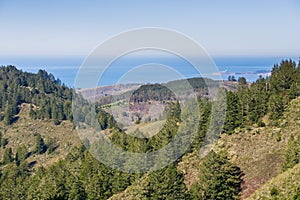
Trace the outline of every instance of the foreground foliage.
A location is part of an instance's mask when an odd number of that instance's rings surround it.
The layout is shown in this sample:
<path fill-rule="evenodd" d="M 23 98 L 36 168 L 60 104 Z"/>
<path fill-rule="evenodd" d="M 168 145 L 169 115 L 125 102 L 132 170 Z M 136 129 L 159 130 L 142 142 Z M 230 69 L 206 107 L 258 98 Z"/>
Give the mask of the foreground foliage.
<path fill-rule="evenodd" d="M 217 200 L 226 199 L 239 199 L 239 194 L 241 190 L 242 176 L 243 175 L 240 169 L 236 166 L 231 163 L 227 158 L 225 154 L 220 153 L 218 154 L 213 151 L 211 151 L 205 158 L 202 163 L 200 167 L 199 176 L 199 181 L 193 185 L 191 191 L 193 199 L 209 199 L 213 200 L 213 199 Z"/>

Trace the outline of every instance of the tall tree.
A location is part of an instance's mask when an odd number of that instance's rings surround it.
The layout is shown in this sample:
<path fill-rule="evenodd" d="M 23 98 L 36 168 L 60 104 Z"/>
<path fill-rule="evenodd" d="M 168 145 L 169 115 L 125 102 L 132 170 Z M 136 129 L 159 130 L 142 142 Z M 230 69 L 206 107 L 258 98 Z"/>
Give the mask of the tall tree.
<path fill-rule="evenodd" d="M 75 180 L 71 186 L 71 187 L 68 198 L 74 200 L 85 200 L 87 197 L 87 195 L 84 189 L 82 184 L 79 180 Z"/>
<path fill-rule="evenodd" d="M 269 100 L 268 107 L 269 111 L 270 119 L 275 120 L 280 118 L 278 117 L 281 117 L 284 111 L 285 105 L 283 98 L 281 94 L 275 94 L 271 95 Z"/>
<path fill-rule="evenodd" d="M 284 60 L 279 64 L 281 65 L 274 65 L 273 69 L 272 70 L 272 74 L 270 79 L 271 91 L 275 93 L 282 92 L 282 91 L 290 88 L 292 84 L 295 74 L 296 68 L 296 64 L 294 61 L 290 60 Z"/>
<path fill-rule="evenodd" d="M 13 114 L 12 107 L 8 102 L 7 100 L 5 107 L 4 116 L 4 122 L 6 125 L 10 125 L 12 123 L 13 117 L 12 118 Z"/>
<path fill-rule="evenodd" d="M 296 138 L 293 136 L 292 135 L 289 139 L 288 144 L 287 146 L 284 154 L 284 158 L 283 169 L 286 170 L 293 167 L 297 164 L 300 163 L 300 136 L 296 136 Z"/>
<path fill-rule="evenodd" d="M 241 85 L 243 85 L 247 84 L 246 78 L 244 77 L 239 77 L 238 79 L 238 83 Z"/>
<path fill-rule="evenodd" d="M 224 127 L 224 131 L 229 134 L 232 134 L 235 128 L 241 125 L 241 115 L 239 111 L 239 107 L 238 103 L 239 103 L 237 94 L 233 92 L 229 91 L 227 93 L 227 105 L 225 122 Z"/>
<path fill-rule="evenodd" d="M 191 187 L 191 195 L 193 199 L 210 199 L 214 200 L 229 199 L 238 199 L 241 189 L 242 177 L 242 173 L 240 169 L 236 166 L 230 163 L 228 159 L 224 153 L 220 153 L 218 154 L 213 151 L 211 151 L 204 159 L 201 165 L 199 173 L 199 181 Z"/>
<path fill-rule="evenodd" d="M 199 107 L 200 114 L 198 128 L 198 133 L 193 143 L 193 148 L 199 149 L 199 147 L 201 147 L 205 139 L 206 133 L 208 129 L 210 121 L 210 118 L 212 105 L 211 101 L 205 98 L 203 99 L 200 98 L 198 99 Z"/>
<path fill-rule="evenodd" d="M 172 164 L 164 168 L 149 174 L 149 181 L 148 185 L 144 188 L 146 190 L 145 194 L 146 198 L 151 199 L 189 199 L 189 194 L 188 196 L 187 190 L 184 183 L 183 182 L 183 175 L 177 172 L 176 164 Z"/>
<path fill-rule="evenodd" d="M 13 162 L 14 158 L 13 159 L 12 149 L 10 148 L 6 148 L 8 149 L 5 149 L 3 156 L 3 160 L 2 162 L 5 166 L 5 164 L 9 164 L 9 163 Z"/>
<path fill-rule="evenodd" d="M 23 143 L 22 145 L 17 147 L 15 158 L 15 160 L 18 167 L 20 164 L 21 163 L 27 158 L 28 154 L 28 152 L 26 147 Z"/>
<path fill-rule="evenodd" d="M 35 153 L 42 154 L 46 152 L 47 148 L 45 144 L 44 140 L 39 133 L 36 134 L 35 143 Z"/>
<path fill-rule="evenodd" d="M 8 139 L 7 138 L 3 138 L 3 136 L 0 142 L 0 146 L 2 146 L 2 148 L 6 148 L 5 147 L 8 143 Z"/>

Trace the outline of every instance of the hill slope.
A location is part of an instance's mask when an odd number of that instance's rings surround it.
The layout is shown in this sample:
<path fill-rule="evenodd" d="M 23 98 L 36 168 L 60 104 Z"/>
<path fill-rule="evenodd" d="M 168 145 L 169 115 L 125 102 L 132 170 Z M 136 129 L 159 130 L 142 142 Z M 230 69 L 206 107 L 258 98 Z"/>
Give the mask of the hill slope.
<path fill-rule="evenodd" d="M 39 70 L 37 74 L 24 72 L 13 66 L 2 67 L 0 69 L 0 130 L 1 140 L 0 157 L 3 165 L 13 162 L 16 156 L 17 151 L 22 149 L 25 159 L 32 166 L 37 167 L 41 165 L 48 166 L 66 155 L 73 146 L 79 146 L 79 140 L 73 127 L 71 108 L 72 90 L 62 84 L 60 80 L 43 70 Z M 4 156 L 5 152 L 11 154 L 9 159 L 5 160 Z M 41 148 L 38 153 L 36 148 Z"/>
<path fill-rule="evenodd" d="M 284 72 L 286 67 L 293 68 L 293 63 L 283 63 L 281 68 L 275 68 L 275 76 L 268 80 L 261 78 L 249 88 L 245 85 L 239 85 L 237 92 L 227 91 L 227 110 L 224 130 L 214 130 L 218 133 L 223 132 L 213 149 L 217 153 L 212 152 L 204 159 L 200 158 L 198 152 L 199 147 L 202 143 L 207 130 L 212 102 L 205 98 L 199 98 L 199 105 L 202 118 L 199 119 L 197 138 L 192 146 L 183 156 L 168 166 L 157 171 L 143 174 L 128 174 L 113 170 L 97 161 L 87 150 L 98 147 L 87 139 L 86 148 L 81 146 L 72 122 L 71 107 L 71 96 L 72 90 L 63 86 L 53 76 L 42 70 L 37 74 L 24 73 L 11 66 L 0 68 L 1 107 L 0 112 L 0 131 L 1 135 L 0 150 L 1 161 L 0 166 L 0 198 L 9 199 L 17 199 L 21 197 L 47 199 L 51 198 L 74 199 L 142 199 L 190 199 L 212 193 L 220 198 L 226 194 L 236 200 L 241 190 L 240 199 L 249 197 L 254 199 L 267 198 L 291 198 L 298 197 L 299 188 L 294 185 L 299 181 L 299 164 L 283 173 L 283 165 L 291 136 L 299 137 L 300 117 L 300 99 L 297 90 L 297 82 L 285 84 L 277 88 L 282 79 L 280 75 L 293 74 Z M 160 133 L 148 139 L 138 139 L 128 136 L 119 129 L 110 114 L 103 111 L 100 106 L 97 115 L 99 122 L 111 135 L 111 141 L 128 151 L 137 152 L 152 151 L 160 148 L 170 140 L 176 133 L 180 112 L 180 104 L 173 102 L 170 106 L 167 122 Z M 80 121 L 84 128 L 88 117 L 79 115 Z M 143 126 L 137 123 L 135 127 L 145 131 L 154 128 Z M 240 169 L 243 174 L 243 183 L 241 189 Z M 88 107 L 81 107 L 77 114 L 84 110 Z M 148 125 L 157 125 L 150 121 Z M 230 181 L 236 183 L 233 188 Z M 189 132 L 190 126 L 184 128 Z M 270 85 L 277 87 L 269 89 Z M 234 191 L 234 198 L 230 192 Z M 235 179 L 237 173 L 239 180 Z M 219 189 L 224 187 L 228 190 Z"/>
<path fill-rule="evenodd" d="M 300 121 L 300 98 L 291 101 L 283 115 L 278 121 L 274 121 L 265 127 L 259 127 L 256 125 L 235 129 L 236 134 L 228 135 L 223 133 L 214 148 L 216 152 L 226 150 L 231 161 L 241 168 L 244 174 L 243 178 L 244 182 L 242 186 L 241 199 L 246 198 L 273 178 L 276 177 L 283 172 L 282 167 L 284 159 L 283 157 L 290 137 L 292 135 L 299 135 Z M 199 168 L 201 161 L 197 152 L 196 152 L 183 156 L 182 161 L 179 165 L 179 170 L 184 174 L 186 186 L 189 188 L 199 180 Z"/>
<path fill-rule="evenodd" d="M 20 112 L 15 117 L 19 118 L 16 122 L 11 125 L 4 125 L 3 122 L 0 122 L 0 132 L 2 132 L 2 137 L 7 139 L 8 143 L 2 148 L 0 148 L 0 158 L 2 158 L 4 153 L 5 149 L 11 148 L 14 156 L 16 154 L 17 148 L 23 145 L 27 148 L 28 153 L 31 154 L 26 160 L 28 162 L 34 164 L 33 167 L 36 168 L 42 166 L 46 167 L 51 165 L 55 162 L 65 157 L 74 146 L 79 146 L 80 142 L 79 138 L 75 129 L 73 129 L 73 124 L 69 121 L 64 121 L 59 125 L 55 125 L 52 120 L 44 120 L 32 119 L 29 115 L 30 109 L 30 105 L 23 103 L 21 106 Z M 52 150 L 42 154 L 34 154 L 36 143 L 36 135 L 39 133 L 47 145 L 51 146 Z"/>
<path fill-rule="evenodd" d="M 216 148 L 223 149 L 227 149 L 232 161 L 236 163 L 242 170 L 245 174 L 243 188 L 242 197 L 246 197 L 264 184 L 269 180 L 282 172 L 283 156 L 289 139 L 291 135 L 299 135 L 300 121 L 300 98 L 291 101 L 283 115 L 278 121 L 273 122 L 273 124 L 265 127 L 260 127 L 254 126 L 236 130 L 239 133 L 230 136 L 226 135 L 223 135 Z"/>
<path fill-rule="evenodd" d="M 270 181 L 260 188 L 253 194 L 248 198 L 246 198 L 250 200 L 255 199 L 299 199 L 300 195 L 300 164 L 299 164 L 285 172 L 270 180 Z"/>

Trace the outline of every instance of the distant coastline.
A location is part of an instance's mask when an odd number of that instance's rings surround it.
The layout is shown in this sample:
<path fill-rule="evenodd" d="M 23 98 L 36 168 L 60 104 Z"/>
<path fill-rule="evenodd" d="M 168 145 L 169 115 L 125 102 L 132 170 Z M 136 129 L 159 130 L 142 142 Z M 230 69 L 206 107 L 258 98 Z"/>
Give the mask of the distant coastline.
<path fill-rule="evenodd" d="M 13 65 L 24 71 L 36 73 L 40 69 L 44 69 L 60 79 L 68 86 L 73 87 L 76 78 L 77 72 L 84 60 L 84 56 L 52 56 L 54 57 L 39 56 L 35 57 L 31 56 L 0 56 L 0 65 Z M 294 56 L 287 56 L 281 57 L 277 56 L 255 57 L 227 56 L 217 56 L 212 58 L 219 70 L 213 73 L 212 75 L 217 75 L 221 76 L 223 80 L 227 80 L 228 76 L 245 77 L 248 82 L 253 82 L 260 76 L 264 77 L 269 76 L 275 63 L 279 63 L 284 59 L 289 59 L 298 60 L 298 57 Z M 115 64 L 115 69 L 111 70 L 108 74 L 103 77 L 99 85 L 111 85 L 116 83 L 120 77 L 120 73 L 118 69 L 121 65 L 126 67 L 129 69 L 131 65 L 134 66 L 141 63 L 147 64 L 148 60 L 143 58 L 136 59 L 130 60 L 129 59 L 121 61 Z M 183 76 L 187 78 L 197 77 L 201 76 L 197 72 L 192 70 L 193 69 L 182 70 L 187 64 L 182 61 L 170 58 L 158 58 L 157 62 L 176 68 L 181 68 Z M 202 76 L 206 78 L 206 75 Z"/>

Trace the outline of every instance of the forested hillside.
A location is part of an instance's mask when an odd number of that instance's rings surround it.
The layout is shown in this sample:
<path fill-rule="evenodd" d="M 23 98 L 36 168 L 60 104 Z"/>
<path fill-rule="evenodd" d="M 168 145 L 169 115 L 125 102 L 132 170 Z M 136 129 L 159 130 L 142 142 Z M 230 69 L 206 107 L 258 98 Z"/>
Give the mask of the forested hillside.
<path fill-rule="evenodd" d="M 75 109 L 74 120 L 71 105 L 73 90 L 66 87 L 52 75 L 42 70 L 35 74 L 23 72 L 12 66 L 0 67 L 0 169 L 0 199 L 196 199 L 244 199 L 252 194 L 251 198 L 300 198 L 299 188 L 286 178 L 297 181 L 300 158 L 299 113 L 300 65 L 291 60 L 285 60 L 274 66 L 271 76 L 266 78 L 261 77 L 251 85 L 243 81 L 232 84 L 234 89 L 222 88 L 225 92 L 227 101 L 225 122 L 221 130 L 214 128 L 208 130 L 212 119 L 219 116 L 212 116 L 215 100 L 208 95 L 202 79 L 189 79 L 199 96 L 197 100 L 200 114 L 199 120 L 195 125 L 198 129 L 195 139 L 185 153 L 174 162 L 159 170 L 142 173 L 127 173 L 112 169 L 98 161 L 89 151 L 98 151 L 97 141 L 85 138 L 82 145 L 74 128 L 87 127 L 91 117 L 85 110 L 96 108 L 97 119 L 102 130 L 114 144 L 130 152 L 151 152 L 162 148 L 174 138 L 179 127 L 183 124 L 180 117 L 186 115 L 172 93 L 164 87 L 156 85 L 141 86 L 133 96 L 132 105 L 152 101 L 162 101 L 166 106 L 166 121 L 157 134 L 149 138 L 141 138 L 126 134 L 110 113 L 103 109 L 101 102 L 89 102 L 78 96 L 82 107 Z M 199 150 L 205 141 L 206 132 L 215 130 L 220 137 L 215 147 L 203 159 L 199 155 Z M 128 164 L 124 158 L 120 157 L 123 166 Z M 138 129 L 137 135 L 144 134 Z M 214 85 L 214 80 L 206 82 Z M 183 127 L 188 132 L 191 127 Z M 169 159 L 167 155 L 161 159 Z M 140 164 L 137 159 L 136 168 Z M 226 109 L 220 105 L 219 109 Z M 151 120 L 145 124 L 152 124 Z M 171 98 L 164 99 L 166 95 Z"/>
<path fill-rule="evenodd" d="M 37 119 L 53 119 L 55 124 L 59 124 L 63 120 L 72 120 L 71 108 L 72 90 L 61 84 L 61 81 L 50 74 L 43 70 L 39 70 L 37 74 L 34 74 L 20 71 L 15 66 L 8 66 L 6 67 L 0 67 L 0 120 L 3 120 L 6 125 L 9 125 L 16 120 L 14 116 L 18 114 L 20 110 L 20 105 L 23 103 L 31 104 L 30 117 Z"/>
<path fill-rule="evenodd" d="M 299 96 L 300 82 L 300 72 L 299 63 L 297 67 L 295 62 L 291 60 L 284 60 L 279 65 L 277 64 L 273 67 L 271 76 L 266 78 L 261 77 L 252 84 L 250 88 L 245 85 L 241 84 L 237 92 L 227 91 L 227 105 L 226 120 L 223 131 L 229 134 L 233 133 L 234 129 L 238 127 L 242 127 L 246 125 L 256 124 L 259 126 L 266 126 L 263 117 L 267 120 L 275 121 L 281 117 L 289 102 Z"/>

